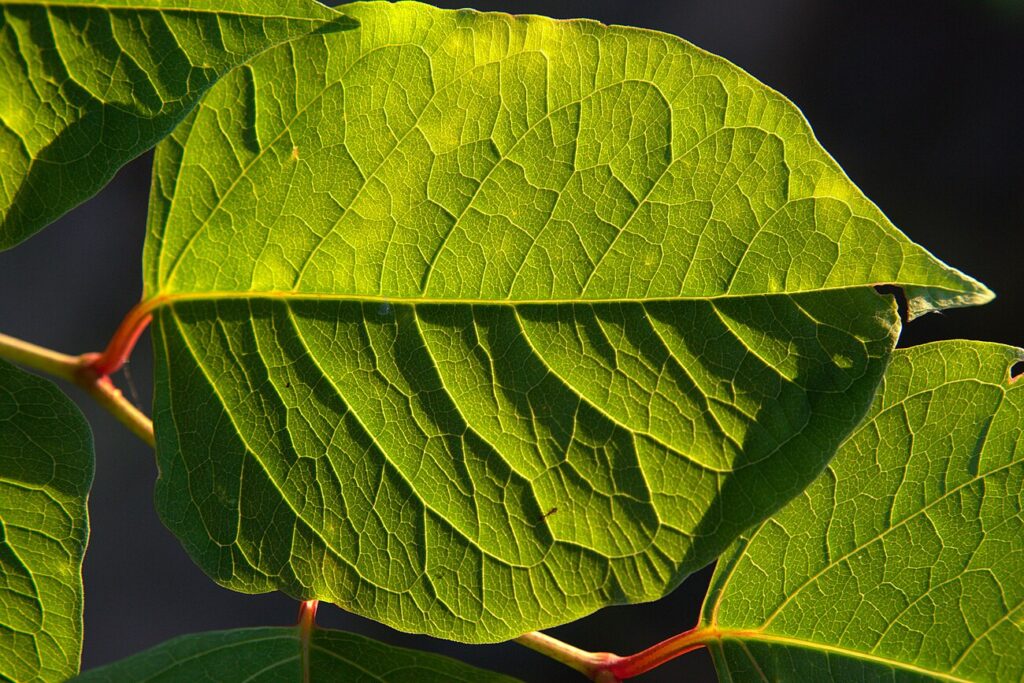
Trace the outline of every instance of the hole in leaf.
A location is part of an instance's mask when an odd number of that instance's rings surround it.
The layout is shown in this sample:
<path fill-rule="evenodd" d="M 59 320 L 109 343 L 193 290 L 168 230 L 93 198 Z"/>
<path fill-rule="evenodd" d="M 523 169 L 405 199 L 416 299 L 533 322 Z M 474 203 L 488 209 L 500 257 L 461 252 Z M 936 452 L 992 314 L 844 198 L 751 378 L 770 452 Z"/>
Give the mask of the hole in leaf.
<path fill-rule="evenodd" d="M 1017 362 L 1011 366 L 1009 372 L 1010 382 L 1012 383 L 1018 381 L 1024 374 L 1024 360 L 1022 360 Z"/>

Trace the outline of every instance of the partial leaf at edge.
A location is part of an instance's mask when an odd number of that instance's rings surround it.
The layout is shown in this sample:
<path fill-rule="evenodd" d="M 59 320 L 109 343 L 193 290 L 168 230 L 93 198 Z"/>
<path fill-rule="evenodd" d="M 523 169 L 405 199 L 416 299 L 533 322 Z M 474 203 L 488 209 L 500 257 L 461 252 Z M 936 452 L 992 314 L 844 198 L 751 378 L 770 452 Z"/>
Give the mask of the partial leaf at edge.
<path fill-rule="evenodd" d="M 303 650 L 298 628 L 254 628 L 186 635 L 169 641 L 118 662 L 86 672 L 74 680 L 79 683 L 123 682 L 148 683 L 186 681 L 216 681 L 220 683 L 300 683 L 312 681 L 357 683 L 516 683 L 514 679 L 470 666 L 444 656 L 391 646 L 354 634 L 322 629 L 315 630 L 310 643 L 308 669 L 303 661 Z"/>
<path fill-rule="evenodd" d="M 82 643 L 83 594 L 81 565 L 88 537 L 87 500 L 94 468 L 92 436 L 87 422 L 75 405 L 51 382 L 28 374 L 0 360 L 0 679 L 20 681 L 62 681 L 78 672 Z"/>
<path fill-rule="evenodd" d="M 1024 386 L 1008 384 L 1007 368 L 1024 357 L 1024 350 L 990 344 L 955 341 L 896 351 L 869 416 L 839 451 L 823 475 L 787 507 L 746 535 L 723 557 L 713 579 L 703 617 L 704 626 L 722 631 L 721 640 L 711 647 L 724 680 L 792 679 L 1009 681 L 1024 678 Z"/>
<path fill-rule="evenodd" d="M 4 0 L 0 2 L 0 155 L 0 250 L 12 247 L 97 192 L 121 166 L 159 141 L 186 115 L 209 86 L 229 70 L 276 43 L 319 29 L 340 29 L 354 22 L 311 0 Z"/>
<path fill-rule="evenodd" d="M 899 329 L 894 306 L 869 288 L 880 281 L 904 285 L 920 309 L 986 301 L 985 287 L 941 263 L 896 230 L 817 145 L 796 108 L 736 68 L 668 35 L 581 22 L 439 10 L 414 3 L 346 5 L 361 30 L 302 39 L 267 52 L 221 82 L 158 151 L 145 259 L 147 306 L 154 310 L 157 374 L 158 508 L 197 562 L 220 583 L 243 591 L 283 590 L 297 597 L 324 599 L 397 627 L 467 641 L 499 640 L 580 617 L 604 605 L 657 599 L 808 484 L 867 409 Z"/>

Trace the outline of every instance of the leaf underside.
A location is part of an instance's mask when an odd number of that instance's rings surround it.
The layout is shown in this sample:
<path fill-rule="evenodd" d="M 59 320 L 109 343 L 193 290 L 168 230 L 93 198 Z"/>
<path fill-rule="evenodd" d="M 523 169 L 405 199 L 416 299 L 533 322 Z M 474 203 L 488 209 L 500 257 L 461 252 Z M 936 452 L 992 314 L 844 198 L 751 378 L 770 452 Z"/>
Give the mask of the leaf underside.
<path fill-rule="evenodd" d="M 167 135 L 220 76 L 268 47 L 319 28 L 352 26 L 331 10 L 311 0 L 283 0 L 273 3 L 257 0 L 0 0 L 0 164 L 0 250 L 12 247 L 100 190 L 120 167 Z"/>
<path fill-rule="evenodd" d="M 515 683 L 514 679 L 473 667 L 443 656 L 394 647 L 353 634 L 321 629 L 315 630 L 309 647 L 308 662 L 304 662 L 299 631 L 295 628 L 257 628 L 195 634 L 177 638 L 116 663 L 86 672 L 74 680 L 83 683 L 122 682 L 147 683 L 189 681 L 216 681 L 220 683 L 300 683 L 304 681 L 342 681 L 349 683 Z"/>
<path fill-rule="evenodd" d="M 94 471 L 92 436 L 85 419 L 71 401 L 50 382 L 28 374 L 0 360 L 0 679 L 18 681 L 62 681 L 78 672 L 81 651 L 83 596 L 81 566 L 88 535 L 87 498 Z"/>
<path fill-rule="evenodd" d="M 1008 681 L 1024 678 L 1024 386 L 1008 384 L 1007 368 L 1024 357 L 1023 350 L 991 344 L 954 341 L 896 351 L 869 416 L 841 448 L 822 476 L 777 514 L 743 537 L 722 559 L 711 586 L 703 620 L 705 625 L 722 630 L 726 638 L 711 648 L 724 680 L 918 680 Z"/>
<path fill-rule="evenodd" d="M 231 589 L 324 599 L 401 629 L 468 641 L 496 641 L 582 616 L 604 605 L 657 599 L 808 484 L 867 409 L 899 329 L 893 303 L 870 290 L 878 282 L 904 285 L 915 312 L 988 300 L 988 289 L 942 264 L 895 229 L 818 146 L 798 111 L 786 100 L 727 63 L 668 35 L 583 22 L 438 10 L 414 3 L 346 5 L 361 30 L 302 38 L 269 51 L 223 79 L 157 152 L 145 261 L 146 305 L 155 311 L 158 510 L 201 567 Z"/>

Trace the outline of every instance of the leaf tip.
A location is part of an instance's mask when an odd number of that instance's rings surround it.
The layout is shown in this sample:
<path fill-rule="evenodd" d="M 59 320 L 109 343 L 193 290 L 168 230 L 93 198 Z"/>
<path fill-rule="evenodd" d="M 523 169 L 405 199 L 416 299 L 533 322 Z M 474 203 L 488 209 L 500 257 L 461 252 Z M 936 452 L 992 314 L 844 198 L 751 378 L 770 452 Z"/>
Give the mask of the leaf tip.
<path fill-rule="evenodd" d="M 985 285 L 959 272 L 954 270 L 954 274 L 958 276 L 962 283 L 962 288 L 955 290 L 932 287 L 909 286 L 905 288 L 907 300 L 907 318 L 908 322 L 926 314 L 947 309 L 983 305 L 989 303 L 996 297 L 995 293 Z"/>

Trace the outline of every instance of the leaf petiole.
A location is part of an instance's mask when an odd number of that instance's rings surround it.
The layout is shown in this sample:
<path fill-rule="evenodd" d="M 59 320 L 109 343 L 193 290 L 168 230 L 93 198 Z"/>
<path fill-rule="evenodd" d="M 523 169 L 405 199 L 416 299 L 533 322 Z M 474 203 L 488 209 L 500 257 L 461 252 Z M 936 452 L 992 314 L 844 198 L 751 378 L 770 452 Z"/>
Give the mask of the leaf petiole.
<path fill-rule="evenodd" d="M 121 322 L 107 346 L 101 354 L 94 356 L 89 365 L 93 372 L 99 377 L 105 377 L 112 374 L 122 367 L 130 355 L 141 334 L 152 320 L 152 301 L 143 301 L 133 307 Z"/>

